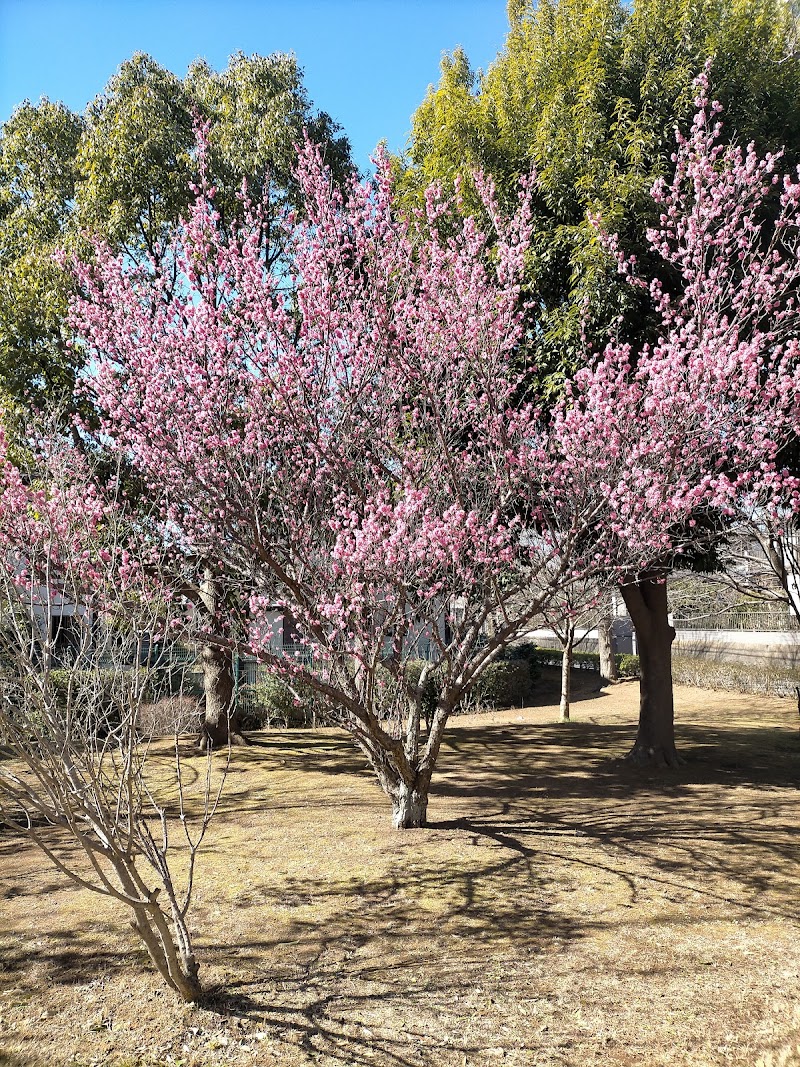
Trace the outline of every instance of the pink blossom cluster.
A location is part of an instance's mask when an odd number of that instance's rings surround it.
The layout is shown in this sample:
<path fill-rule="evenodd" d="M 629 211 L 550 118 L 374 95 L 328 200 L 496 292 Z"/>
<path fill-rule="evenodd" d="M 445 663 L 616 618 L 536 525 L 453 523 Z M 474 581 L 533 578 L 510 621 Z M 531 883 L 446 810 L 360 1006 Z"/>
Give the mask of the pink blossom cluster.
<path fill-rule="evenodd" d="M 569 473 L 561 472 L 562 485 L 583 485 L 587 497 L 602 493 L 607 552 L 612 563 L 619 542 L 639 556 L 640 570 L 687 549 L 701 537 L 695 514 L 704 510 L 731 517 L 743 496 L 768 490 L 784 498 L 792 480 L 780 467 L 780 450 L 796 436 L 800 419 L 800 342 L 798 230 L 800 222 L 800 182 L 776 171 L 779 155 L 758 156 L 752 144 L 745 150 L 722 143 L 719 105 L 707 102 L 708 74 L 699 79 L 698 109 L 689 136 L 678 140 L 673 180 L 657 182 L 652 195 L 661 208 L 660 227 L 649 231 L 650 244 L 680 277 L 668 289 L 657 279 L 649 287 L 660 320 L 658 340 L 634 354 L 628 346 L 610 344 L 599 360 L 576 375 L 553 422 L 553 439 Z M 639 285 L 635 262 L 618 252 L 621 271 Z"/>
<path fill-rule="evenodd" d="M 534 409 L 509 409 L 519 381 L 511 360 L 522 336 L 521 282 L 531 225 L 528 193 L 511 219 L 499 212 L 490 182 L 479 181 L 490 227 L 470 218 L 458 222 L 442 192 L 431 188 L 417 220 L 404 220 L 394 208 L 389 160 L 379 156 L 376 180 L 336 189 L 315 148 L 307 144 L 300 152 L 298 176 L 304 196 L 305 214 L 282 219 L 285 264 L 277 271 L 262 255 L 263 213 L 254 207 L 232 241 L 219 228 L 211 190 L 203 188 L 169 252 L 141 268 L 97 247 L 94 263 L 76 265 L 83 296 L 73 304 L 72 321 L 95 367 L 86 385 L 103 416 L 102 435 L 136 468 L 159 503 L 163 528 L 191 555 L 219 560 L 228 574 L 252 586 L 253 643 L 265 656 L 274 643 L 268 616 L 279 605 L 321 649 L 371 657 L 399 634 L 428 632 L 448 613 L 453 596 L 467 597 L 471 625 L 536 577 L 542 541 L 521 540 L 518 498 L 536 493 L 524 464 L 541 432 Z"/>
<path fill-rule="evenodd" d="M 29 449 L 22 462 L 11 458 L 6 432 L 0 426 L 0 592 L 8 607 L 15 606 L 45 618 L 65 605 L 106 616 L 127 614 L 156 602 L 162 615 L 164 605 L 174 597 L 171 585 L 165 580 L 164 555 L 168 551 L 160 536 L 155 540 L 140 519 L 134 520 L 115 482 L 103 482 L 88 455 L 56 432 L 34 435 L 27 443 Z"/>

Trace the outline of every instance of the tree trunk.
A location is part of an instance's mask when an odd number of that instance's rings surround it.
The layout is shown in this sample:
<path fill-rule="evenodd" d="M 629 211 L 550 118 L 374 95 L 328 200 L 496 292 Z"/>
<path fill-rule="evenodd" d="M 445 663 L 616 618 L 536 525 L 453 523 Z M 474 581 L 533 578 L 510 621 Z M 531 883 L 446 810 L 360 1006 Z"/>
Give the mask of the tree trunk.
<path fill-rule="evenodd" d="M 232 656 L 230 652 L 206 644 L 202 648 L 200 657 L 203 674 L 203 719 L 199 741 L 199 750 L 204 751 L 235 745 L 244 745 L 248 742 L 241 733 L 240 715 L 235 705 L 235 685 Z"/>
<path fill-rule="evenodd" d="M 199 979 L 199 969 L 190 942 L 188 949 L 176 946 L 169 933 L 165 933 L 167 925 L 164 919 L 159 923 L 153 922 L 153 915 L 148 915 L 145 908 L 134 908 L 135 917 L 131 924 L 143 942 L 153 963 L 168 985 L 187 1003 L 197 1002 L 202 997 L 203 989 Z"/>
<path fill-rule="evenodd" d="M 381 788 L 392 803 L 392 825 L 397 831 L 427 826 L 427 810 L 431 780 L 438 758 L 445 726 L 463 690 L 440 697 L 428 723 L 428 731 L 424 746 L 421 746 L 420 724 L 426 674 L 422 672 L 420 684 L 416 682 L 409 692 L 408 715 L 400 737 L 385 732 L 378 723 L 384 720 L 375 719 L 373 723 L 358 731 L 357 743 L 369 761 Z"/>
<path fill-rule="evenodd" d="M 618 673 L 612 629 L 613 620 L 611 615 L 606 615 L 598 620 L 597 626 L 601 681 L 601 686 L 618 680 Z"/>
<path fill-rule="evenodd" d="M 168 985 L 187 1002 L 195 1002 L 201 998 L 203 991 L 199 978 L 199 971 L 185 917 L 175 905 L 172 909 L 172 928 L 156 900 L 158 893 L 149 893 L 137 872 L 134 859 L 128 855 L 112 855 L 111 860 L 123 891 L 130 900 L 140 899 L 138 903 L 132 905 L 134 916 L 131 925 L 143 942 L 153 963 Z"/>
<path fill-rule="evenodd" d="M 637 738 L 627 758 L 637 763 L 660 766 L 677 766 L 681 762 L 675 746 L 673 689 L 671 669 L 671 647 L 676 633 L 668 620 L 666 582 L 644 574 L 638 582 L 622 585 L 621 592 L 636 631 L 640 665 L 640 714 Z"/>
<path fill-rule="evenodd" d="M 241 733 L 239 712 L 236 707 L 233 662 L 233 653 L 211 645 L 203 645 L 200 657 L 203 675 L 203 718 L 198 746 L 202 752 L 217 748 L 225 748 L 229 745 L 247 745 L 246 739 Z M 212 568 L 206 565 L 201 586 L 200 602 L 212 626 L 219 608 L 219 581 Z"/>
<path fill-rule="evenodd" d="M 573 626 L 568 626 L 565 635 L 565 642 L 562 648 L 562 660 L 560 710 L 559 721 L 564 722 L 570 721 L 571 674 L 573 662 L 573 654 L 575 630 Z"/>
<path fill-rule="evenodd" d="M 420 828 L 426 826 L 429 785 L 429 775 L 427 781 L 421 780 L 419 775 L 413 785 L 401 781 L 392 796 L 393 810 L 392 824 L 394 829 L 403 829 Z"/>

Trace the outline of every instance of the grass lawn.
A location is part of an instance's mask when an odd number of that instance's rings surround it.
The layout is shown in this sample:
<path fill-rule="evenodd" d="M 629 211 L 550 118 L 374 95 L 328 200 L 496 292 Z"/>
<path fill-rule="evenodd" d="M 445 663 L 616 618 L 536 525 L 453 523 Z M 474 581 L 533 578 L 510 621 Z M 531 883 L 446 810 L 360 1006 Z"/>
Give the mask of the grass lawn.
<path fill-rule="evenodd" d="M 193 922 L 204 982 L 217 990 L 205 1007 L 184 1007 L 161 985 L 114 904 L 64 883 L 32 847 L 7 832 L 0 835 L 0 1064 L 150 1064 L 385 1065 L 389 1067 L 491 1065 L 800 1066 L 800 739 L 795 702 L 683 688 L 676 690 L 679 746 L 688 763 L 653 779 L 618 761 L 634 739 L 639 687 L 627 682 L 603 693 L 579 691 L 570 725 L 557 725 L 557 693 L 548 677 L 539 707 L 456 719 L 448 733 L 425 830 L 392 832 L 388 805 L 344 736 L 334 730 L 261 733 L 249 749 L 235 751 L 225 800 L 200 866 Z"/>

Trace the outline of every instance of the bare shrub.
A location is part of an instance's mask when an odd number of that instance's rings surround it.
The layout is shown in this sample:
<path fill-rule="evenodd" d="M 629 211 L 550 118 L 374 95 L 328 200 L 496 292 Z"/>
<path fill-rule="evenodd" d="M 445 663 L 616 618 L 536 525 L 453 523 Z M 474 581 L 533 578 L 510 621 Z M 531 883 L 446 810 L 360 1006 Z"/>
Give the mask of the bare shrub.
<path fill-rule="evenodd" d="M 186 607 L 159 577 L 159 555 L 164 547 L 131 528 L 122 510 L 83 491 L 78 478 L 81 460 L 56 440 L 24 476 L 8 464 L 0 465 L 0 756 L 0 824 L 29 837 L 60 872 L 88 890 L 113 898 L 132 912 L 132 924 L 165 982 L 185 1000 L 196 1001 L 202 992 L 188 920 L 197 858 L 220 796 L 227 765 L 197 755 L 187 769 L 175 728 L 189 713 L 185 663 L 170 681 L 171 695 L 153 704 L 153 670 L 144 649 L 154 635 L 168 635 Z M 154 707 L 170 706 L 173 746 L 153 746 L 145 725 L 155 726 Z"/>

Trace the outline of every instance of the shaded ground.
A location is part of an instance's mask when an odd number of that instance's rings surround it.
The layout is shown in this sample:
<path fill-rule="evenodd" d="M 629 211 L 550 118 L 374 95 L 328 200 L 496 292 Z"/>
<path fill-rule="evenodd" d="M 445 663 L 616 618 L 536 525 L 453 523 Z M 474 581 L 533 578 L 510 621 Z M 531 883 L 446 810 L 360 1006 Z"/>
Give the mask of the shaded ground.
<path fill-rule="evenodd" d="M 161 988 L 112 905 L 63 883 L 27 844 L 0 834 L 0 1064 L 168 1064 L 383 1065 L 387 1067 L 487 1065 L 754 1065 L 798 1067 L 800 1058 L 800 735 L 794 702 L 689 689 L 677 690 L 679 744 L 688 764 L 653 781 L 618 760 L 633 740 L 638 697 L 634 682 L 603 693 L 579 692 L 572 725 L 557 726 L 556 694 L 546 691 L 542 707 L 455 720 L 442 759 L 427 830 L 392 833 L 386 805 L 347 740 L 333 731 L 264 734 L 248 750 L 236 750 L 225 804 L 202 865 L 194 921 L 205 981 L 220 990 L 206 1007 L 183 1007 Z"/>

